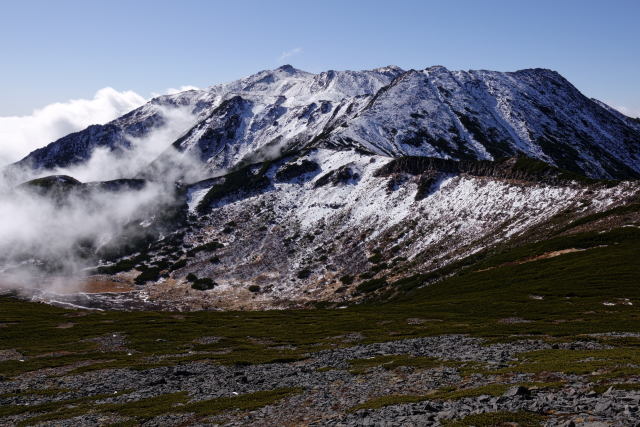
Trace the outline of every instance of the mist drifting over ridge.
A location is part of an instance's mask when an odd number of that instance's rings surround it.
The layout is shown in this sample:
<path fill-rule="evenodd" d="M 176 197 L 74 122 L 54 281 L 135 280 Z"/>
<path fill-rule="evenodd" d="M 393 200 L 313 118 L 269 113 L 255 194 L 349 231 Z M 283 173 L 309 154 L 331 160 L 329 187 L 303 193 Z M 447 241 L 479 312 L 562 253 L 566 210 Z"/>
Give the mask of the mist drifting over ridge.
<path fill-rule="evenodd" d="M 57 102 L 35 110 L 29 115 L 0 117 L 0 168 L 17 160 L 33 150 L 72 132 L 81 130 L 92 124 L 102 124 L 114 119 L 142 105 L 146 102 L 145 98 L 132 91 L 118 91 L 110 87 L 106 87 L 97 91 L 92 99 L 77 99 L 64 102 Z"/>
<path fill-rule="evenodd" d="M 88 269 L 95 266 L 98 261 L 147 228 L 158 228 L 148 234 L 160 236 L 162 227 L 154 223 L 160 212 L 175 203 L 178 192 L 175 182 L 178 178 L 169 174 L 150 176 L 145 173 L 150 160 L 165 152 L 165 158 L 174 159 L 174 150 L 170 144 L 194 123 L 195 117 L 186 108 L 157 106 L 156 113 L 163 120 L 140 137 L 129 136 L 126 148 L 111 150 L 106 147 L 97 147 L 86 162 L 66 167 L 34 171 L 25 167 L 0 176 L 0 282 L 0 289 L 44 290 L 55 292 L 73 292 L 81 289 L 81 283 Z M 179 160 L 185 169 L 190 169 L 186 164 L 192 161 L 189 156 L 180 156 Z"/>

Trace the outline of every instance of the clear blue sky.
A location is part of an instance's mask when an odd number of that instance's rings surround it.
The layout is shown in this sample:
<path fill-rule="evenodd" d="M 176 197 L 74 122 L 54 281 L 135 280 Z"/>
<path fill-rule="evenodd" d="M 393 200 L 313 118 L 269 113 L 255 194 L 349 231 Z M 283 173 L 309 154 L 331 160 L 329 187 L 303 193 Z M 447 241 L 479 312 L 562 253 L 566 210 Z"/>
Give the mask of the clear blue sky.
<path fill-rule="evenodd" d="M 640 0 L 597 1 L 583 0 L 492 1 L 366 0 L 281 1 L 115 0 L 50 1 L 0 0 L 0 115 L 26 114 L 51 102 L 90 97 L 101 87 L 111 86 L 119 90 L 131 89 L 145 96 L 181 85 L 205 86 L 234 79 L 285 63 L 313 72 L 331 69 L 363 69 L 392 64 L 407 68 L 422 68 L 437 64 L 453 69 L 490 69 L 508 71 L 529 67 L 544 67 L 559 71 L 586 94 L 640 112 Z M 295 49 L 298 53 L 281 60 L 281 53 Z"/>

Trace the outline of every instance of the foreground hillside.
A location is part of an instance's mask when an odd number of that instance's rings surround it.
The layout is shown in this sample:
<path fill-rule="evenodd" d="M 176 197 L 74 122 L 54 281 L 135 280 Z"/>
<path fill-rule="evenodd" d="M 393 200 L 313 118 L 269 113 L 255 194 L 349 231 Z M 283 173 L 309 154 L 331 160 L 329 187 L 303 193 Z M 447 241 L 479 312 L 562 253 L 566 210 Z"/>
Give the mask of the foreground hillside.
<path fill-rule="evenodd" d="M 497 161 L 454 161 L 420 157 L 387 158 L 350 151 L 321 150 L 290 154 L 276 160 L 251 165 L 221 177 L 200 182 L 184 189 L 184 222 L 173 221 L 174 230 L 131 254 L 104 262 L 87 281 L 110 283 L 112 287 L 129 289 L 130 308 L 137 301 L 175 309 L 255 309 L 306 307 L 320 302 L 338 306 L 396 290 L 395 284 L 416 275 L 430 275 L 446 267 L 452 273 L 469 257 L 483 256 L 507 244 L 513 245 L 548 237 L 554 232 L 574 233 L 580 228 L 568 228 L 572 221 L 636 202 L 640 188 L 635 181 L 601 181 L 585 179 L 527 158 L 514 158 Z M 83 296 L 73 304 L 89 304 Z M 96 300 L 97 307 L 110 308 Z"/>
<path fill-rule="evenodd" d="M 390 419 L 409 425 L 497 425 L 504 421 L 530 425 L 605 421 L 614 425 L 634 425 L 638 420 L 640 361 L 638 330 L 640 295 L 637 279 L 640 275 L 640 217 L 637 203 L 581 219 L 571 226 L 577 232 L 567 235 L 565 230 L 543 241 L 503 249 L 490 256 L 467 260 L 467 269 L 425 288 L 415 289 L 415 282 L 427 279 L 421 276 L 395 283 L 400 294 L 386 302 L 372 302 L 338 310 L 239 312 L 139 312 L 73 311 L 2 297 L 0 317 L 0 420 L 6 424 L 126 424 L 171 425 L 219 423 L 233 425 L 331 424 L 368 425 Z"/>

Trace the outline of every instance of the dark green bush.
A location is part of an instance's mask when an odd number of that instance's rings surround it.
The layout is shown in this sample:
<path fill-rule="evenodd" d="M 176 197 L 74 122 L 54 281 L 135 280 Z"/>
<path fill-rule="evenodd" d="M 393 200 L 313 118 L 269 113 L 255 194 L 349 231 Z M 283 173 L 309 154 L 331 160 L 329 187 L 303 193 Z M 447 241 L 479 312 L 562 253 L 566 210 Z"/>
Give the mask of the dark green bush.
<path fill-rule="evenodd" d="M 301 270 L 297 273 L 297 277 L 300 279 L 305 279 L 309 277 L 311 275 L 311 271 L 308 269 L 305 269 Z"/>
<path fill-rule="evenodd" d="M 369 279 L 373 277 L 375 274 L 375 273 L 371 271 L 366 271 L 368 272 L 361 273 L 359 276 L 360 279 L 363 280 Z"/>
<path fill-rule="evenodd" d="M 195 247 L 191 249 L 187 252 L 187 256 L 191 257 L 195 255 L 200 252 L 206 251 L 207 252 L 212 252 L 220 248 L 224 248 L 224 245 L 215 240 L 214 241 L 203 244 Z"/>
<path fill-rule="evenodd" d="M 307 173 L 318 171 L 320 168 L 318 164 L 314 162 L 305 159 L 298 163 L 292 163 L 283 165 L 277 172 L 275 176 L 277 180 L 282 181 L 288 181 L 298 177 Z"/>
<path fill-rule="evenodd" d="M 171 265 L 169 269 L 170 271 L 174 271 L 181 268 L 185 267 L 187 263 L 187 261 L 186 259 L 182 259 L 177 261 L 172 265 Z"/>
<path fill-rule="evenodd" d="M 202 291 L 213 289 L 217 284 L 211 279 L 209 278 L 201 278 L 194 280 L 191 286 L 194 289 Z"/>
<path fill-rule="evenodd" d="M 128 271 L 134 268 L 138 261 L 134 259 L 123 259 L 114 264 L 106 266 L 101 266 L 96 269 L 97 274 L 114 274 L 125 271 Z"/>
<path fill-rule="evenodd" d="M 160 269 L 156 267 L 148 268 L 138 275 L 134 280 L 135 284 L 141 285 L 149 281 L 155 281 L 159 279 Z"/>
<path fill-rule="evenodd" d="M 172 264 L 168 261 L 166 260 L 159 260 L 154 263 L 154 266 L 160 269 L 160 270 L 164 270 L 170 267 L 171 265 Z"/>
<path fill-rule="evenodd" d="M 378 264 L 372 267 L 371 270 L 372 272 L 377 273 L 380 271 L 388 268 L 388 265 L 385 263 L 380 263 L 382 264 Z"/>
<path fill-rule="evenodd" d="M 252 285 L 248 287 L 248 290 L 251 292 L 256 293 L 260 292 L 260 286 L 256 285 Z"/>
<path fill-rule="evenodd" d="M 369 262 L 376 264 L 377 264 L 384 260 L 383 259 L 382 255 L 378 252 L 375 253 L 370 257 L 368 259 Z"/>
<path fill-rule="evenodd" d="M 265 174 L 271 162 L 264 162 L 260 170 L 254 174 L 252 170 L 255 165 L 249 165 L 239 170 L 230 173 L 224 177 L 224 181 L 211 187 L 200 202 L 196 208 L 199 214 L 205 214 L 213 204 L 228 196 L 237 196 L 245 193 L 249 193 L 261 191 L 267 188 L 270 184 L 270 180 Z"/>
<path fill-rule="evenodd" d="M 383 277 L 378 279 L 374 279 L 370 280 L 360 283 L 357 287 L 357 291 L 365 293 L 372 292 L 383 287 L 387 286 L 387 281 Z"/>
<path fill-rule="evenodd" d="M 354 277 L 350 275 L 345 275 L 341 277 L 340 276 L 340 280 L 343 284 L 348 285 L 352 284 L 354 280 Z"/>

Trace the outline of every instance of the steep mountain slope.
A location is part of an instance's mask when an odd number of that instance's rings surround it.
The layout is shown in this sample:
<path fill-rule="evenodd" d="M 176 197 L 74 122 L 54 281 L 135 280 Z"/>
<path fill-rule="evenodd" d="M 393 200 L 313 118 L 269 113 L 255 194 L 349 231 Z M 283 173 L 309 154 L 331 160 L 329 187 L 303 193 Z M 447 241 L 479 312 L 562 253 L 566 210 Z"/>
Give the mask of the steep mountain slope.
<path fill-rule="evenodd" d="M 531 69 L 508 73 L 485 71 L 450 71 L 443 67 L 404 71 L 394 66 L 365 71 L 329 71 L 314 75 L 284 65 L 275 70 L 261 72 L 235 82 L 213 86 L 207 89 L 156 98 L 146 105 L 104 126 L 95 126 L 68 136 L 32 153 L 12 167 L 25 166 L 40 170 L 82 162 L 89 158 L 96 147 L 125 150 L 131 146 L 130 137 L 142 137 L 163 124 L 162 108 L 183 108 L 193 114 L 193 126 L 154 162 L 153 171 L 162 173 L 167 165 L 176 168 L 175 154 L 202 162 L 207 175 L 219 174 L 220 170 L 277 156 L 280 152 L 309 147 L 337 147 L 356 148 L 387 156 L 418 155 L 457 159 L 493 159 L 521 154 L 539 159 L 571 171 L 598 178 L 628 178 L 640 176 L 640 124 L 596 101 L 588 99 L 557 73 L 542 69 Z"/>
<path fill-rule="evenodd" d="M 115 120 L 104 125 L 93 125 L 82 131 L 72 133 L 42 148 L 36 150 L 9 168 L 14 170 L 22 168 L 37 170 L 49 170 L 59 167 L 65 167 L 86 162 L 91 156 L 95 149 L 101 147 L 116 151 L 125 151 L 131 148 L 132 138 L 139 138 L 145 136 L 152 130 L 165 125 L 165 118 L 162 113 L 163 109 L 185 108 L 197 115 L 212 103 L 206 93 L 201 93 L 194 91 L 187 91 L 174 95 L 169 95 L 156 98 L 143 106 Z"/>
<path fill-rule="evenodd" d="M 374 152 L 394 156 L 406 154 L 454 158 L 494 159 L 519 153 L 540 159 L 560 167 L 594 177 L 617 178 L 638 176 L 638 163 L 640 152 L 639 131 L 619 114 L 615 114 L 583 96 L 579 91 L 557 73 L 541 69 L 524 70 L 513 73 L 503 73 L 487 71 L 452 72 L 443 67 L 432 67 L 421 71 L 409 71 L 379 92 L 362 112 L 344 127 L 333 131 L 330 140 L 357 141 Z"/>
<path fill-rule="evenodd" d="M 447 161 L 417 157 L 395 159 L 349 151 L 315 149 L 290 155 L 276 161 L 251 165 L 225 176 L 192 185 L 186 192 L 190 214 L 187 227 L 134 257 L 134 262 L 124 262 L 127 272 L 137 264 L 136 270 L 156 269 L 141 292 L 144 298 L 184 308 L 257 308 L 297 306 L 319 301 L 346 302 L 356 300 L 401 279 L 447 267 L 474 254 L 527 238 L 535 229 L 539 232 L 566 224 L 573 219 L 637 200 L 640 188 L 636 182 L 606 182 L 581 179 L 525 158 L 499 161 Z M 124 271 L 116 280 L 126 280 L 132 274 Z M 116 273 L 108 266 L 101 271 Z"/>

